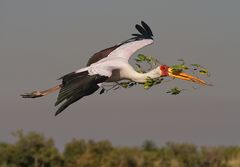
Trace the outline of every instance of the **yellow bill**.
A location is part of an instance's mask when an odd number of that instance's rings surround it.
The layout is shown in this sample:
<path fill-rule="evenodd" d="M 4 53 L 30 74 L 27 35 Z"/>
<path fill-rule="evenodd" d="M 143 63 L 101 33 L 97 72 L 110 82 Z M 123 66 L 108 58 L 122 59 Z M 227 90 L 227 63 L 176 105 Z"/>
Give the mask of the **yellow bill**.
<path fill-rule="evenodd" d="M 201 79 L 191 75 L 181 72 L 176 72 L 171 68 L 169 68 L 168 71 L 168 75 L 171 77 L 180 79 L 194 82 L 198 84 L 204 85 L 208 85 L 205 81 Z"/>

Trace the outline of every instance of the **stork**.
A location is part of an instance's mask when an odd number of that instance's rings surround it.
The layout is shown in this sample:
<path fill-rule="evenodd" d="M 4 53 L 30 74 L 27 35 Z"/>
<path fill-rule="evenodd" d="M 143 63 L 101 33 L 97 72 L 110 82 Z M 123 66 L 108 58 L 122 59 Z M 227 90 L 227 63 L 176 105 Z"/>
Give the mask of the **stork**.
<path fill-rule="evenodd" d="M 133 81 L 139 83 L 144 83 L 148 77 L 155 79 L 161 77 L 171 77 L 194 82 L 199 84 L 206 85 L 205 81 L 198 78 L 182 72 L 174 73 L 171 67 L 163 64 L 148 72 L 144 73 L 140 73 L 134 70 L 134 69 L 129 63 L 129 59 L 135 52 L 144 47 L 153 44 L 153 34 L 149 26 L 145 22 L 141 21 L 141 25 L 136 24 L 135 28 L 140 32 L 136 34 L 132 34 L 133 37 L 121 43 L 100 51 L 96 53 L 91 57 L 87 63 L 87 66 L 76 71 L 65 75 L 61 77 L 62 82 L 61 84 L 46 90 L 42 91 L 36 91 L 29 93 L 27 93 L 20 95 L 24 98 L 33 98 L 45 96 L 60 89 L 55 106 L 62 104 L 57 110 L 55 114 L 56 116 L 60 113 L 70 105 L 75 102 L 84 97 L 92 94 L 100 88 L 102 83 L 109 82 L 116 82 L 122 80 L 128 80 Z"/>

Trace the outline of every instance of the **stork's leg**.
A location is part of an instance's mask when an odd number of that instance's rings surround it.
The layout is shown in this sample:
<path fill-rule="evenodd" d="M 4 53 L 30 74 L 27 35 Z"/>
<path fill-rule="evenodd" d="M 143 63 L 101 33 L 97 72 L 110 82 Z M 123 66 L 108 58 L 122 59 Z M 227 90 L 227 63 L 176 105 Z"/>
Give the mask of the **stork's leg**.
<path fill-rule="evenodd" d="M 41 91 L 35 91 L 28 93 L 21 94 L 22 97 L 25 98 L 35 98 L 45 96 L 58 90 L 62 87 L 62 84 L 55 86 L 49 89 Z"/>

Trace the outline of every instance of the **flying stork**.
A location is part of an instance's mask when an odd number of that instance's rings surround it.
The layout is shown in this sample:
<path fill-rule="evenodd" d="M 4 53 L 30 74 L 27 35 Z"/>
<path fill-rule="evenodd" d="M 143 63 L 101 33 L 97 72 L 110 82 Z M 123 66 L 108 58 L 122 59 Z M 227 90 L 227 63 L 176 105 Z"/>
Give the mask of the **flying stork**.
<path fill-rule="evenodd" d="M 55 114 L 56 116 L 73 103 L 84 97 L 92 94 L 100 88 L 102 83 L 107 82 L 116 82 L 122 80 L 128 80 L 133 81 L 139 83 L 144 83 L 149 77 L 155 79 L 161 77 L 168 76 L 198 83 L 203 85 L 207 84 L 202 80 L 196 77 L 183 73 L 174 73 L 172 69 L 166 65 L 161 65 L 154 69 L 148 72 L 144 73 L 140 73 L 134 70 L 134 68 L 128 62 L 130 58 L 135 52 L 144 47 L 153 44 L 153 34 L 149 26 L 145 22 L 141 21 L 141 25 L 136 24 L 135 28 L 138 30 L 139 34 L 132 34 L 133 37 L 121 43 L 100 51 L 94 54 L 89 60 L 86 67 L 70 73 L 65 75 L 61 77 L 62 82 L 61 84 L 44 91 L 36 91 L 20 95 L 24 98 L 32 98 L 41 97 L 49 94 L 60 89 L 55 106 L 61 104 Z"/>

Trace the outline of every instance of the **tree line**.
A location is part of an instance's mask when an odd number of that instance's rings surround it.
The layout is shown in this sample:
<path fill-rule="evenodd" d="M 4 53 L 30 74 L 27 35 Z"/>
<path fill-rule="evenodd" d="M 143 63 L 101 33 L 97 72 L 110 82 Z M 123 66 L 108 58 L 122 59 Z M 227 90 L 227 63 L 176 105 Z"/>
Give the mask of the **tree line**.
<path fill-rule="evenodd" d="M 73 139 L 65 145 L 63 153 L 61 152 L 55 147 L 53 139 L 45 137 L 42 133 L 33 132 L 25 133 L 21 130 L 13 133 L 16 138 L 16 142 L 12 143 L 0 142 L 0 167 L 240 167 L 240 146 L 222 146 L 214 147 L 204 146 L 198 147 L 189 143 L 181 143 L 167 142 L 164 146 L 158 147 L 153 141 L 149 140 L 143 142 L 142 146 L 136 147 L 122 147 L 114 146 L 108 141 L 100 141 L 77 139 Z"/>

